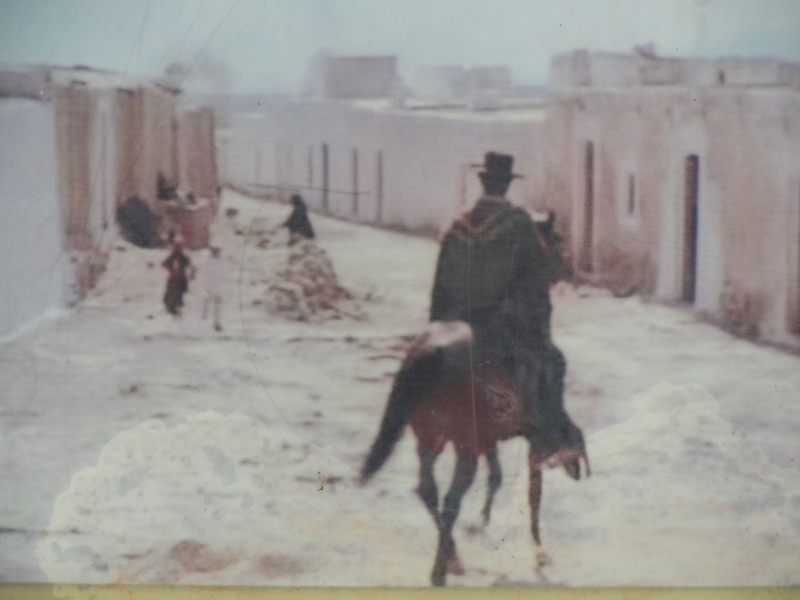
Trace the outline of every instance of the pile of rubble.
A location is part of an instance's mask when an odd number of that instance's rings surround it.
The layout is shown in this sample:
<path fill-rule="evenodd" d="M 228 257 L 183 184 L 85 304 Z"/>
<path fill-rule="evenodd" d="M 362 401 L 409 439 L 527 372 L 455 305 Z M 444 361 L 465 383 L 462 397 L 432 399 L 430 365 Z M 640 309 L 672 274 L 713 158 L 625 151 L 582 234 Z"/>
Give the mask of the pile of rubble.
<path fill-rule="evenodd" d="M 285 269 L 277 271 L 269 281 L 266 293 L 266 304 L 269 311 L 297 321 L 312 321 L 319 322 L 331 319 L 340 319 L 346 317 L 364 321 L 366 317 L 354 296 L 339 284 L 330 259 L 324 250 L 310 240 L 301 242 L 289 248 L 287 264 Z"/>

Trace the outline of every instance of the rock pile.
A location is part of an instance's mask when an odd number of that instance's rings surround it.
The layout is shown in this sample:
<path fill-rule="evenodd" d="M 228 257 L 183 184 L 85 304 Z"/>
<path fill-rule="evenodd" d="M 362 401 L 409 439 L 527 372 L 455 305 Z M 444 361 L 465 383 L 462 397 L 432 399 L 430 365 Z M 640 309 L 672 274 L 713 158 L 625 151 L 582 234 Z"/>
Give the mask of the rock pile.
<path fill-rule="evenodd" d="M 298 243 L 290 248 L 286 268 L 276 272 L 268 283 L 266 303 L 268 310 L 298 321 L 322 321 L 347 317 L 359 320 L 367 318 L 354 296 L 339 284 L 331 261 L 326 252 L 310 240 Z"/>

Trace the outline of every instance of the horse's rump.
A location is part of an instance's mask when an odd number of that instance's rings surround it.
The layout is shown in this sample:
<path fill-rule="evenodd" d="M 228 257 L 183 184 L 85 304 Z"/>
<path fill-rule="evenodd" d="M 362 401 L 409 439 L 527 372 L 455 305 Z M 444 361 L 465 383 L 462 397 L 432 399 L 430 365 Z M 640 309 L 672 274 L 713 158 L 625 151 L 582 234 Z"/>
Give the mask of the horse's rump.
<path fill-rule="evenodd" d="M 429 323 L 425 330 L 413 340 L 404 360 L 404 365 L 418 356 L 431 352 L 439 348 L 445 348 L 454 349 L 461 346 L 468 346 L 473 340 L 473 333 L 470 325 L 462 321 L 434 321 Z"/>
<path fill-rule="evenodd" d="M 523 410 L 521 389 L 511 381 L 502 365 L 492 360 L 473 367 L 468 361 L 450 361 L 447 382 L 435 390 L 414 408 L 411 417 L 411 426 L 421 445 L 440 451 L 448 441 L 452 441 L 458 452 L 471 452 L 478 456 L 492 448 L 497 440 L 507 439 L 520 435 L 523 430 Z M 457 353 L 453 358 L 463 358 L 464 353 Z"/>

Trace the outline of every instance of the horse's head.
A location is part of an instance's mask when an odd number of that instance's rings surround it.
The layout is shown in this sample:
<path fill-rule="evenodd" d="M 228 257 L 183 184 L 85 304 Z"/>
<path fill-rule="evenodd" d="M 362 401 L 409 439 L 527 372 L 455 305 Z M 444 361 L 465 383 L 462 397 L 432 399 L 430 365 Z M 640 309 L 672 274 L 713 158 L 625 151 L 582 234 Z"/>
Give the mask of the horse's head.
<path fill-rule="evenodd" d="M 559 450 L 547 460 L 548 465 L 553 467 L 562 466 L 570 477 L 577 481 L 580 479 L 580 460 L 583 459 L 586 469 L 586 475 L 588 478 L 591 474 L 590 466 L 584 438 L 581 430 L 572 423 L 571 426 L 566 434 L 569 441 L 569 445 Z"/>
<path fill-rule="evenodd" d="M 585 464 L 587 477 L 591 476 L 591 471 L 584 438 L 581 430 L 568 419 L 564 423 L 554 428 L 550 435 L 534 436 L 531 441 L 532 466 L 545 465 L 550 468 L 563 467 L 568 475 L 575 480 L 579 480 L 581 472 L 580 464 L 581 458 Z M 553 445 L 557 445 L 559 449 L 552 451 Z"/>
<path fill-rule="evenodd" d="M 535 227 L 539 244 L 544 253 L 548 283 L 553 284 L 572 277 L 572 271 L 562 252 L 562 240 L 555 230 L 555 222 L 556 216 L 554 211 L 551 210 L 544 214 L 534 214 Z"/>

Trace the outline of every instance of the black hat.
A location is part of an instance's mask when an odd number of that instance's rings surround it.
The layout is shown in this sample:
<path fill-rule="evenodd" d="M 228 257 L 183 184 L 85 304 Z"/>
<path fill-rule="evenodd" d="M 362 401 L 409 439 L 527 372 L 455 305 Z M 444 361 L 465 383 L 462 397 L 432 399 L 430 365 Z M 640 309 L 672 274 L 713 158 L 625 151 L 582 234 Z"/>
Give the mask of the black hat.
<path fill-rule="evenodd" d="M 523 176 L 512 173 L 513 160 L 513 156 L 494 152 L 487 152 L 485 156 L 484 164 L 480 165 L 472 165 L 473 167 L 485 169 L 479 174 L 500 178 L 519 178 Z"/>

